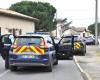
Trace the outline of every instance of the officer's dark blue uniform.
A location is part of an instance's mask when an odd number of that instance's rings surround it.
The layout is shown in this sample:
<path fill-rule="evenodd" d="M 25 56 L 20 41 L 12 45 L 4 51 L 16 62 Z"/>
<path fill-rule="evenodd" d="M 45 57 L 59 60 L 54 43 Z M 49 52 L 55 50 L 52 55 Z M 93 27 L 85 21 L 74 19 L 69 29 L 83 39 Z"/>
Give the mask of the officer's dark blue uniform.
<path fill-rule="evenodd" d="M 2 37 L 4 36 L 0 36 L 0 53 L 3 59 L 5 59 L 5 57 L 3 53 L 4 45 L 3 41 L 2 43 Z"/>

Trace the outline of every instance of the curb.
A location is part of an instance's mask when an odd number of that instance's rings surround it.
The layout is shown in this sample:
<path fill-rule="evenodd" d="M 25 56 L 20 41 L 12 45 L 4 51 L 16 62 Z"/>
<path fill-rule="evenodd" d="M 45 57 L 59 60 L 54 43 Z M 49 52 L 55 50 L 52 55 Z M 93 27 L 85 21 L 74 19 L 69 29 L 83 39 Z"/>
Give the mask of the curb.
<path fill-rule="evenodd" d="M 88 73 L 84 71 L 81 67 L 78 62 L 78 60 L 74 55 L 73 59 L 78 68 L 79 69 L 84 80 L 93 80 Z"/>

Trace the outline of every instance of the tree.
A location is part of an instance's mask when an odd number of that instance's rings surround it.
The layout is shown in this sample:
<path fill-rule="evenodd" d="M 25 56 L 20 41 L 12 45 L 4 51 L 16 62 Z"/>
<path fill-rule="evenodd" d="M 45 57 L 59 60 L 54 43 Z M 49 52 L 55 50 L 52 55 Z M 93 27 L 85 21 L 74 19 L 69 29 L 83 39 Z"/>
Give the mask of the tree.
<path fill-rule="evenodd" d="M 91 32 L 91 33 L 95 35 L 95 24 L 92 24 L 88 26 L 88 28 Z M 100 23 L 98 23 L 98 36 L 100 33 Z"/>
<path fill-rule="evenodd" d="M 36 24 L 36 30 L 42 30 L 49 31 L 53 30 L 56 26 L 54 25 L 56 25 L 56 21 L 54 19 L 54 15 L 55 17 L 56 10 L 53 6 L 48 3 L 37 2 L 27 1 L 21 1 L 23 2 L 19 2 L 11 5 L 12 6 L 8 9 L 24 14 L 32 17 L 38 18 L 40 20 L 38 24 Z"/>

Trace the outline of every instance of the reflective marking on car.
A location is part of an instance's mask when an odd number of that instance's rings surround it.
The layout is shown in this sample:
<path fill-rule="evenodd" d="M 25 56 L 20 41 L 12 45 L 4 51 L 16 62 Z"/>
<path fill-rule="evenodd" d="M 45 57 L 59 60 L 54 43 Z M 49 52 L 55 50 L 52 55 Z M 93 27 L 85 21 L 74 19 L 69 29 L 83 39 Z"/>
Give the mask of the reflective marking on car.
<path fill-rule="evenodd" d="M 35 54 L 42 55 L 44 54 L 44 49 L 39 48 L 41 47 L 35 46 L 18 46 L 17 48 L 13 49 L 13 53 L 16 54 L 21 54 L 23 52 L 34 52 Z"/>
<path fill-rule="evenodd" d="M 39 48 L 39 47 L 36 46 L 35 48 L 39 53 L 44 54 L 44 50 Z"/>
<path fill-rule="evenodd" d="M 26 51 L 26 46 L 22 46 L 18 52 L 18 53 L 22 53 L 22 52 Z"/>
<path fill-rule="evenodd" d="M 79 49 L 80 47 L 80 42 L 75 42 L 74 44 L 74 48 Z"/>
<path fill-rule="evenodd" d="M 40 50 L 41 51 L 40 53 L 36 47 L 32 46 L 29 47 L 34 51 L 36 52 L 34 53 L 40 54 L 44 54 L 44 50 L 42 49 L 41 49 L 38 47 Z"/>

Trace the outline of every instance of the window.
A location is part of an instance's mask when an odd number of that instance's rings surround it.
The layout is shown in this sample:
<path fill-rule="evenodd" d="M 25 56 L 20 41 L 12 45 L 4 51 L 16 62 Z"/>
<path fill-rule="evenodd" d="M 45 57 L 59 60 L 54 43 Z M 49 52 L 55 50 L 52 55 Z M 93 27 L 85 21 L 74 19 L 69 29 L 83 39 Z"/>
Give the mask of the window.
<path fill-rule="evenodd" d="M 41 41 L 41 38 L 36 38 L 26 37 L 22 37 L 20 38 L 16 38 L 15 43 L 16 41 L 17 45 L 40 45 Z"/>
<path fill-rule="evenodd" d="M 0 36 L 1 34 L 1 26 L 0 28 Z"/>

